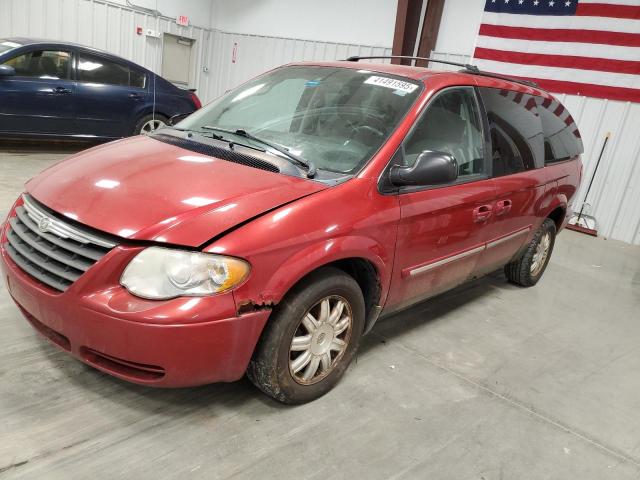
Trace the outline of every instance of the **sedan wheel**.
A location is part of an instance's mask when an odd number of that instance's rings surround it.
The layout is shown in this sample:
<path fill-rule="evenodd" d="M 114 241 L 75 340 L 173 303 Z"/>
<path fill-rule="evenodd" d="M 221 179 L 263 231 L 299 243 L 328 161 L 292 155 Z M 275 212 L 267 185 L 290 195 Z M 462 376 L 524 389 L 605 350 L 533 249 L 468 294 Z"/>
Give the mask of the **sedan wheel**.
<path fill-rule="evenodd" d="M 350 339 L 352 322 L 352 310 L 347 300 L 339 296 L 334 295 L 323 298 L 310 309 L 301 320 L 291 342 L 290 349 L 289 366 L 290 372 L 296 382 L 305 385 L 309 385 L 320 381 L 332 371 L 340 360 L 346 349 Z"/>
<path fill-rule="evenodd" d="M 148 135 L 149 134 L 160 128 L 165 126 L 166 125 L 163 121 L 156 118 L 157 119 L 153 119 L 149 120 L 143 124 L 140 130 L 140 134 Z"/>

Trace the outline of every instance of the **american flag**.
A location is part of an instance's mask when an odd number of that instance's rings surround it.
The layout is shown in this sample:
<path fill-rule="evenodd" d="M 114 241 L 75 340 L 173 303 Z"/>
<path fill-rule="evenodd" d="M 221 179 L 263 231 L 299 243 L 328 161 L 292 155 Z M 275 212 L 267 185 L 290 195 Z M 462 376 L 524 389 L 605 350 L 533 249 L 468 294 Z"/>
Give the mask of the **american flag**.
<path fill-rule="evenodd" d="M 553 92 L 635 102 L 640 102 L 640 0 L 486 0 L 485 6 L 474 53 L 474 62 L 481 70 L 534 80 L 543 88 Z"/>

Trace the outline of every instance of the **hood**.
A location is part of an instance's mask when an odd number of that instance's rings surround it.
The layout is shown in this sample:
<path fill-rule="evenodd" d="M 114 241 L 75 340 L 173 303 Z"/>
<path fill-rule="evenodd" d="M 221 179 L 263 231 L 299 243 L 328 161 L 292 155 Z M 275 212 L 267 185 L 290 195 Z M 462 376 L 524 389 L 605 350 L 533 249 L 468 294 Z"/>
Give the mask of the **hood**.
<path fill-rule="evenodd" d="M 37 200 L 56 212 L 101 231 L 132 240 L 145 240 L 190 246 L 198 246 L 242 222 L 279 206 L 328 187 L 317 182 L 270 172 L 196 153 L 146 137 L 135 137 L 110 143 L 81 152 L 49 168 L 28 182 L 27 191 Z"/>

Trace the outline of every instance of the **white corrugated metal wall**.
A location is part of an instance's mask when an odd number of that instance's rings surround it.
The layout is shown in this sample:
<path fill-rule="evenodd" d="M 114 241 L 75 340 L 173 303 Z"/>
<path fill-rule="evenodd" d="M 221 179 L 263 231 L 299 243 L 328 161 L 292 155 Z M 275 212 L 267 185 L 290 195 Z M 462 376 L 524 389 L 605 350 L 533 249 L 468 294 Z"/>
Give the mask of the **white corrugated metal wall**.
<path fill-rule="evenodd" d="M 192 72 L 193 84 L 204 103 L 208 102 L 230 88 L 266 70 L 292 61 L 305 60 L 333 60 L 352 55 L 379 55 L 390 54 L 390 49 L 361 45 L 311 41 L 300 39 L 269 37 L 230 33 L 191 25 L 187 27 L 178 26 L 172 18 L 151 16 L 105 0 L 0 0 L 0 37 L 15 36 L 26 36 L 56 39 L 75 42 L 99 48 L 121 56 L 160 73 L 162 39 L 135 34 L 136 26 L 162 33 L 170 33 L 195 39 L 196 61 Z M 236 47 L 235 63 L 232 57 L 235 43 Z M 204 72 L 203 67 L 207 67 L 210 71 Z"/>
<path fill-rule="evenodd" d="M 584 199 L 586 188 L 591 177 L 606 135 L 610 131 L 611 135 L 603 156 L 588 199 L 585 213 L 595 216 L 600 234 L 605 237 L 616 239 L 635 244 L 640 244 L 640 104 L 636 103 L 606 100 L 573 95 L 555 95 L 571 113 L 579 128 L 585 146 L 583 183 L 578 195 L 574 208 L 579 209 Z M 471 62 L 470 56 L 437 52 L 432 52 L 432 58 L 465 63 Z M 431 69 L 456 69 L 440 64 L 432 63 Z"/>
<path fill-rule="evenodd" d="M 210 101 L 228 89 L 265 70 L 291 61 L 302 60 L 332 60 L 353 55 L 389 55 L 388 48 L 229 33 L 195 26 L 179 27 L 172 18 L 150 16 L 104 0 L 0 0 L 0 37 L 21 35 L 68 40 L 100 48 L 122 56 L 155 71 L 160 71 L 161 55 L 161 39 L 135 35 L 135 26 L 195 38 L 196 60 L 192 74 L 193 84 L 203 101 Z M 607 131 L 612 135 L 588 200 L 592 207 L 586 211 L 597 218 L 600 232 L 604 236 L 640 245 L 640 105 L 560 94 L 559 98 L 571 112 L 578 124 L 585 144 L 585 181 L 577 199 L 583 202 L 586 184 L 592 173 L 598 153 Z M 434 52 L 435 58 L 447 58 L 454 61 L 469 62 L 468 56 Z M 432 64 L 432 68 L 443 68 L 443 65 Z M 233 59 L 234 43 L 236 47 L 235 63 Z"/>
<path fill-rule="evenodd" d="M 391 48 L 386 48 L 361 45 L 311 41 L 307 40 L 237 34 L 212 31 L 212 49 L 210 57 L 211 61 L 217 67 L 211 69 L 207 94 L 207 98 L 214 98 L 230 88 L 256 75 L 274 67 L 293 61 L 310 60 L 330 60 L 343 59 L 352 55 L 391 55 Z M 233 60 L 234 44 L 237 44 L 235 64 Z"/>

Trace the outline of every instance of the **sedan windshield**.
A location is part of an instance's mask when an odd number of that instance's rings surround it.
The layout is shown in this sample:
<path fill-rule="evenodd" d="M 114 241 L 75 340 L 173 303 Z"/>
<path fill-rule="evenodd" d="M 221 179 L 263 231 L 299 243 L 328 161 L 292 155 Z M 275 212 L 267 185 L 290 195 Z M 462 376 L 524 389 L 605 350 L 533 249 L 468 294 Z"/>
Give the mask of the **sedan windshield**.
<path fill-rule="evenodd" d="M 21 44 L 5 39 L 0 39 L 0 54 L 2 54 L 8 51 L 21 46 Z"/>
<path fill-rule="evenodd" d="M 294 157 L 313 165 L 318 169 L 344 174 L 355 174 L 385 142 L 420 94 L 419 84 L 403 78 L 364 70 L 313 66 L 291 66 L 277 69 L 248 82 L 223 96 L 178 124 L 176 128 L 206 132 L 216 131 L 234 142 L 263 146 L 254 141 L 258 139 L 280 146 Z M 233 135 L 235 131 L 246 132 L 251 136 Z"/>

